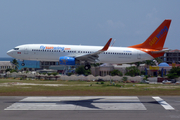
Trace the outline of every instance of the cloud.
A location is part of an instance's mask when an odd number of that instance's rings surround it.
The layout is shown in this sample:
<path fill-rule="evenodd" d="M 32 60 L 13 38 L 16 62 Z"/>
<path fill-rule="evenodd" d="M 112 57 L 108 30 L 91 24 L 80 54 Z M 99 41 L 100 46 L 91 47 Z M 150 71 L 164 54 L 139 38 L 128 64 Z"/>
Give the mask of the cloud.
<path fill-rule="evenodd" d="M 146 20 L 147 18 L 149 23 L 154 23 L 152 24 L 159 22 L 160 21 L 159 14 L 158 10 L 156 8 L 152 8 L 152 10 L 148 13 L 146 15 Z"/>
<path fill-rule="evenodd" d="M 123 22 L 119 21 L 115 22 L 112 20 L 107 20 L 106 23 L 109 27 L 114 28 L 120 28 L 125 27 L 125 24 Z"/>
<path fill-rule="evenodd" d="M 136 35 L 139 35 L 143 33 L 142 31 L 138 30 L 134 32 Z"/>
<path fill-rule="evenodd" d="M 156 8 L 154 8 L 150 11 L 152 12 L 149 12 L 146 16 L 146 18 L 152 19 L 153 18 L 157 15 L 158 12 Z"/>
<path fill-rule="evenodd" d="M 114 36 L 124 33 L 125 29 L 125 25 L 126 26 L 123 22 L 119 21 L 107 20 L 103 22 L 98 24 L 98 29 L 97 30 L 103 34 L 105 34 L 109 36 Z"/>
<path fill-rule="evenodd" d="M 98 24 L 98 28 L 102 31 L 110 32 L 121 31 L 123 29 L 124 31 L 125 27 L 125 24 L 123 22 L 119 21 L 114 22 L 113 20 L 109 20 L 105 21 L 101 23 Z"/>

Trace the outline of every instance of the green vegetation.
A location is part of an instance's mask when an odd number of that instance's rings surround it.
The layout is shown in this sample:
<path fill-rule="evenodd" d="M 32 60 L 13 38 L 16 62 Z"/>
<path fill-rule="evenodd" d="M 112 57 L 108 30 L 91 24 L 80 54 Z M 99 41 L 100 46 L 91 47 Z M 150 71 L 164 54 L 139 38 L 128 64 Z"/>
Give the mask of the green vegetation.
<path fill-rule="evenodd" d="M 114 70 L 110 72 L 111 76 L 116 76 L 114 75 L 121 76 L 123 75 L 121 71 L 114 69 L 116 70 Z"/>
<path fill-rule="evenodd" d="M 89 82 L 85 81 L 66 81 L 64 80 L 56 81 L 28 80 L 8 79 L 0 79 L 0 96 L 52 96 L 68 96 L 72 95 L 76 96 L 90 96 L 103 95 L 107 96 L 116 95 L 131 95 L 135 96 L 140 95 L 169 95 L 180 95 L 180 85 L 168 84 L 148 84 L 130 83 L 126 83 L 115 81 L 109 82 L 111 81 L 105 82 L 101 82 L 98 84 L 94 81 Z"/>
<path fill-rule="evenodd" d="M 98 66 L 102 65 L 104 63 L 92 63 L 91 66 L 97 67 Z"/>
<path fill-rule="evenodd" d="M 87 76 L 91 74 L 91 71 L 90 70 L 86 70 L 85 71 L 84 66 L 78 66 L 80 67 L 76 68 L 75 72 L 80 75 L 84 75 Z"/>
<path fill-rule="evenodd" d="M 124 83 L 125 82 L 127 81 L 127 77 L 123 77 L 122 79 Z"/>
<path fill-rule="evenodd" d="M 163 60 L 157 57 L 157 58 L 154 59 L 159 63 L 157 64 L 159 64 L 163 62 Z"/>
<path fill-rule="evenodd" d="M 19 66 L 18 64 L 19 64 L 17 60 L 15 59 L 14 59 L 10 62 L 15 65 L 15 69 L 17 70 Z"/>
<path fill-rule="evenodd" d="M 132 76 L 140 75 L 140 71 L 137 67 L 133 66 L 129 67 L 127 67 L 126 70 L 127 71 L 125 75 L 128 75 L 134 77 Z"/>
<path fill-rule="evenodd" d="M 143 79 L 143 80 L 147 80 L 148 76 L 149 75 L 145 75 Z"/>
<path fill-rule="evenodd" d="M 180 77 L 180 67 L 179 66 L 177 67 L 173 67 L 169 72 L 169 74 L 167 74 L 168 78 L 172 79 Z"/>
<path fill-rule="evenodd" d="M 10 73 L 17 72 L 17 69 L 8 69 L 10 68 L 6 69 L 6 73 L 7 72 L 9 71 Z"/>

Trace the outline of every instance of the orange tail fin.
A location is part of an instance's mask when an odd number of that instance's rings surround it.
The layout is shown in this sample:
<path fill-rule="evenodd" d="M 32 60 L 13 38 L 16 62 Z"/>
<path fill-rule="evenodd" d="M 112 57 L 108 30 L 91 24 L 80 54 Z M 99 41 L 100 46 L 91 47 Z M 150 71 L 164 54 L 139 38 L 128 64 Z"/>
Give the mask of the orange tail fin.
<path fill-rule="evenodd" d="M 158 28 L 148 37 L 146 41 L 142 43 L 137 45 L 129 46 L 131 48 L 142 48 L 151 49 L 162 50 L 164 45 L 165 41 L 170 25 L 171 21 L 170 19 L 165 19 L 167 20 L 164 20 Z"/>

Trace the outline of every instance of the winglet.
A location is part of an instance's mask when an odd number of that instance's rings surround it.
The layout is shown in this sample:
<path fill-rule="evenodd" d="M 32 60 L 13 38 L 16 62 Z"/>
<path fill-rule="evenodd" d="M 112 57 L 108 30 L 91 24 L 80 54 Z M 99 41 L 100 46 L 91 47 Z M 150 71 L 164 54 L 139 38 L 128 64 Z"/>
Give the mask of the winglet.
<path fill-rule="evenodd" d="M 109 40 L 103 48 L 103 49 L 100 50 L 102 51 L 107 51 L 109 47 L 112 40 L 112 38 L 109 39 Z"/>

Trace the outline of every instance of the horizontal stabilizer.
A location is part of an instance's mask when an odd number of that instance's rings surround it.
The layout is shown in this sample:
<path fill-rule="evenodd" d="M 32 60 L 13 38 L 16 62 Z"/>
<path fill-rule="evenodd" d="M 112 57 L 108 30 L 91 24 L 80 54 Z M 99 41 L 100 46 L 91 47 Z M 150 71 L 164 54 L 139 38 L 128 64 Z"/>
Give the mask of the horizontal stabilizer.
<path fill-rule="evenodd" d="M 163 50 L 155 51 L 151 51 L 151 53 L 164 53 L 170 51 L 170 49 L 161 49 Z"/>

